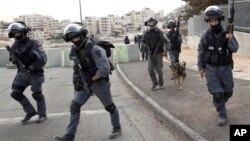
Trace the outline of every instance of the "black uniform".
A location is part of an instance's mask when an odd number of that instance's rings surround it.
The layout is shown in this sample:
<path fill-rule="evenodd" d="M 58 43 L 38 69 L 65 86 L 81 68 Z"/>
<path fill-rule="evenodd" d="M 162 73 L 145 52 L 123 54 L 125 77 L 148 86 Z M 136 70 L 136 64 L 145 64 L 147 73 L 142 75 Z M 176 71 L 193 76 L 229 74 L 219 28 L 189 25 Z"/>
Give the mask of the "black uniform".
<path fill-rule="evenodd" d="M 162 54 L 164 50 L 168 50 L 167 49 L 170 45 L 170 43 L 166 36 L 164 36 L 163 32 L 159 29 L 156 26 L 157 22 L 155 19 L 151 18 L 150 18 L 147 23 L 148 26 L 150 26 L 150 29 L 146 31 L 141 40 L 146 47 L 149 55 L 148 62 L 148 70 L 151 80 L 153 84 L 152 89 L 155 89 L 159 83 L 160 89 L 163 89 L 163 74 L 162 70 L 163 66 Z M 155 71 L 158 73 L 159 78 L 158 82 L 155 73 Z"/>
<path fill-rule="evenodd" d="M 21 104 L 25 112 L 27 113 L 25 117 L 21 122 L 26 122 L 33 116 L 37 114 L 40 116 L 37 122 L 41 122 L 47 118 L 46 113 L 46 108 L 44 95 L 42 93 L 42 83 L 44 83 L 44 70 L 43 68 L 47 61 L 47 56 L 41 45 L 37 41 L 33 40 L 26 36 L 27 32 L 23 29 L 27 26 L 20 23 L 14 23 L 9 26 L 9 38 L 15 37 L 15 43 L 11 46 L 10 55 L 10 60 L 14 64 L 16 64 L 18 69 L 16 75 L 12 84 L 12 91 L 11 96 Z M 32 96 L 36 100 L 37 104 L 37 112 L 34 108 L 30 102 L 27 98 L 23 93 L 24 91 L 30 84 L 32 93 L 33 92 Z M 15 36 L 17 32 L 21 36 Z M 20 65 L 20 61 L 22 65 L 24 66 Z"/>
<path fill-rule="evenodd" d="M 171 64 L 173 64 L 177 62 L 179 62 L 179 55 L 181 51 L 181 49 L 182 37 L 180 33 L 174 30 L 173 31 L 169 31 L 167 34 L 168 39 L 170 40 L 171 46 L 169 50 L 169 54 L 171 62 Z"/>
<path fill-rule="evenodd" d="M 64 136 L 55 138 L 56 141 L 73 141 L 76 133 L 80 118 L 80 112 L 81 108 L 88 100 L 92 94 L 92 91 L 96 95 L 104 106 L 106 110 L 110 113 L 111 121 L 113 128 L 112 134 L 110 136 L 111 139 L 121 134 L 121 129 L 118 109 L 116 107 L 113 101 L 110 89 L 111 85 L 109 81 L 109 76 L 111 67 L 108 60 L 105 49 L 94 43 L 94 41 L 86 37 L 86 30 L 81 26 L 77 24 L 70 24 L 65 28 L 64 33 L 65 37 L 65 41 L 71 40 L 74 44 L 71 49 L 70 55 L 70 59 L 75 61 L 73 69 L 74 69 L 73 79 L 74 89 L 75 89 L 74 93 L 74 97 L 71 103 L 70 110 L 71 114 L 70 117 L 70 121 L 67 128 L 67 132 Z M 92 78 L 97 75 L 101 77 L 94 81 Z M 77 42 L 73 42 L 72 38 L 76 37 L 79 39 Z M 88 127 L 85 128 L 88 130 Z"/>

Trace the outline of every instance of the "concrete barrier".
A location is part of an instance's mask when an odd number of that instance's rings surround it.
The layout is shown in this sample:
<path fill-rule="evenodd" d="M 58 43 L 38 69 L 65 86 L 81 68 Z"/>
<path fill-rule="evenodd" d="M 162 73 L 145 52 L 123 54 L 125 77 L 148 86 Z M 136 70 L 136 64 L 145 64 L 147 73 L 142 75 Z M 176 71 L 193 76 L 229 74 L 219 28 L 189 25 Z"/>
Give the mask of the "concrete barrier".
<path fill-rule="evenodd" d="M 133 44 L 126 45 L 124 44 L 115 44 L 115 49 L 111 49 L 112 55 L 111 53 L 111 57 L 109 57 L 109 60 L 114 63 L 115 59 L 116 60 L 119 62 L 125 62 L 138 61 L 140 57 L 139 56 L 139 50 L 137 46 Z M 72 67 L 73 65 L 73 61 L 69 60 L 69 56 L 70 48 L 67 48 L 63 47 L 61 48 L 45 48 L 45 50 L 48 56 L 48 61 L 45 67 Z M 0 67 L 6 67 L 7 64 L 9 64 L 8 57 L 9 59 L 9 55 L 6 49 L 5 48 L 1 48 L 3 49 L 0 49 Z"/>
<path fill-rule="evenodd" d="M 9 55 L 8 51 L 4 48 L 0 48 L 0 67 L 6 67 L 6 65 L 10 63 L 9 60 Z"/>
<path fill-rule="evenodd" d="M 73 60 L 72 62 L 69 58 L 69 54 L 71 49 L 69 48 L 66 49 L 62 51 L 64 52 L 61 54 L 63 54 L 62 59 L 63 65 L 61 66 L 66 67 L 72 67 L 73 65 Z"/>
<path fill-rule="evenodd" d="M 116 61 L 119 62 L 124 63 L 128 62 L 137 61 L 140 59 L 139 54 L 139 50 L 137 46 L 133 44 L 126 45 L 124 44 L 117 44 L 115 50 Z"/>
<path fill-rule="evenodd" d="M 63 49 L 61 48 L 46 48 L 45 50 L 47 54 L 48 58 L 47 65 L 46 63 L 45 67 L 61 67 L 62 65 L 62 53 L 61 53 Z"/>

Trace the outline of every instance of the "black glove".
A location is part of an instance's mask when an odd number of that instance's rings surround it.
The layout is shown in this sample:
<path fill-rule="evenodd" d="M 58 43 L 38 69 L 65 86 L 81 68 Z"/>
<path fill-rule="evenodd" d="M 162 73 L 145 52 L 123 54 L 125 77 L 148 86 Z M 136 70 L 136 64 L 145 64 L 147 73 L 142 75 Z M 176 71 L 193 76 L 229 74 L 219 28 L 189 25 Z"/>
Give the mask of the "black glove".
<path fill-rule="evenodd" d="M 10 57 L 10 59 L 9 59 L 12 63 L 17 65 L 18 63 L 17 59 L 14 57 Z"/>
<path fill-rule="evenodd" d="M 73 81 L 74 89 L 77 91 L 79 91 L 83 89 L 83 84 L 80 76 L 76 75 L 73 75 Z"/>

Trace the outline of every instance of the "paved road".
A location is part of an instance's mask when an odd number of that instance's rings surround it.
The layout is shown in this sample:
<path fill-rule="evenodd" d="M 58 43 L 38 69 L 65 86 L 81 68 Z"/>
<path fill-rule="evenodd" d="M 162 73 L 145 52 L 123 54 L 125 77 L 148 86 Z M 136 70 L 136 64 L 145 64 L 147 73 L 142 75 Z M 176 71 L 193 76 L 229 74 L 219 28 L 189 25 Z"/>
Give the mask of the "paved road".
<path fill-rule="evenodd" d="M 33 122 L 25 125 L 21 125 L 20 121 L 24 115 L 24 114 L 19 104 L 10 97 L 10 87 L 16 70 L 12 69 L 0 68 L 0 95 L 1 99 L 0 106 L 0 141 L 52 141 L 55 135 L 63 135 L 69 119 L 69 107 L 72 97 L 73 86 L 71 81 L 72 69 L 70 68 L 49 68 L 45 70 L 46 74 L 46 81 L 44 85 L 44 92 L 47 102 L 48 116 L 48 120 L 43 123 L 38 124 Z M 122 128 L 123 130 L 122 136 L 116 139 L 118 141 L 176 141 L 175 137 L 170 132 L 155 116 L 150 110 L 146 109 L 144 105 L 134 96 L 134 92 L 130 91 L 117 76 L 115 71 L 111 77 L 113 98 L 119 110 L 121 117 Z M 78 134 L 76 136 L 76 140 L 101 141 L 109 140 L 108 135 L 110 134 L 111 128 L 109 115 L 104 109 L 97 98 L 94 95 L 81 110 L 82 114 L 78 130 Z M 30 91 L 30 86 L 24 93 L 29 97 L 33 104 L 35 104 Z"/>

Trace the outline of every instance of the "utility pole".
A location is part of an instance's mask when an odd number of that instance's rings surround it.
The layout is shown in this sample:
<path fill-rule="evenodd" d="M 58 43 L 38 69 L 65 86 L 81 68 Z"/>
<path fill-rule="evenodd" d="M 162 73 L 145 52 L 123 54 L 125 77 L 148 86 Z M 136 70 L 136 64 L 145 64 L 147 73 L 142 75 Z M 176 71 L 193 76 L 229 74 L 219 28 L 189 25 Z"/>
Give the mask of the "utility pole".
<path fill-rule="evenodd" d="M 82 16 L 81 3 L 81 0 L 79 0 L 79 4 L 80 12 L 80 20 L 83 25 Z"/>

